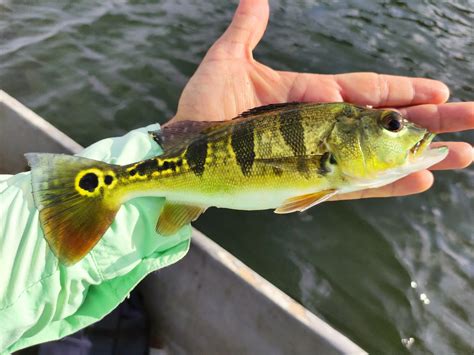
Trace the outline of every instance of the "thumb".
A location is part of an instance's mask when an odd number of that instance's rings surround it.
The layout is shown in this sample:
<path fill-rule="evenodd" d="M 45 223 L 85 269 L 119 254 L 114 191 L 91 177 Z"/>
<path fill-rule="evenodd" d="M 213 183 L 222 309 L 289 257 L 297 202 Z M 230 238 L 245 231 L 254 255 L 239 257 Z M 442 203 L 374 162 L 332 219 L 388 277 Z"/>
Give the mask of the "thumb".
<path fill-rule="evenodd" d="M 261 39 L 265 31 L 268 22 L 269 14 L 269 7 L 268 0 L 241 0 L 234 15 L 232 22 L 224 33 L 217 42 L 216 45 L 223 48 L 233 56 L 239 57 L 248 54 L 251 56 L 251 53 Z"/>

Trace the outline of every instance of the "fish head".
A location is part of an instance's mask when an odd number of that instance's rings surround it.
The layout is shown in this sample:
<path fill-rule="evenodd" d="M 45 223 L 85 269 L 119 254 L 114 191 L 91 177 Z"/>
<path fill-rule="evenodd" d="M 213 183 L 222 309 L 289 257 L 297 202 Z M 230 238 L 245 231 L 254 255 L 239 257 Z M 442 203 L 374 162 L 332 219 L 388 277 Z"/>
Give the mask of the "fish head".
<path fill-rule="evenodd" d="M 435 135 L 425 128 L 411 122 L 395 110 L 367 109 L 360 108 L 359 110 L 353 110 L 353 114 L 344 116 L 338 118 L 327 142 L 330 151 L 343 175 L 361 183 L 370 185 L 371 180 L 377 186 L 381 186 L 383 181 L 393 181 L 412 172 L 424 169 L 444 159 L 448 152 L 446 147 L 431 148 L 430 144 Z"/>

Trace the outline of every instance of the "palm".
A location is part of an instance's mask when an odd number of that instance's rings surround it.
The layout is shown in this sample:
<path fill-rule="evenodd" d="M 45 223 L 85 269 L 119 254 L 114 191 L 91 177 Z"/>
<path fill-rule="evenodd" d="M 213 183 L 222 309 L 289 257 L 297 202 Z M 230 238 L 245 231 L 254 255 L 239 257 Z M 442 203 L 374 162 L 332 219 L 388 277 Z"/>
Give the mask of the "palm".
<path fill-rule="evenodd" d="M 251 79 L 253 69 L 252 65 L 241 59 L 225 59 L 214 58 L 205 60 L 196 73 L 191 79 L 182 94 L 178 108 L 177 116 L 184 119 L 209 120 L 223 120 L 231 118 L 249 108 L 264 104 L 266 103 L 261 101 Z"/>
<path fill-rule="evenodd" d="M 256 61 L 250 56 L 246 56 L 245 53 L 231 55 L 223 48 L 226 44 L 218 43 L 209 52 L 194 75 L 185 88 L 182 94 L 175 119 L 212 120 L 216 121 L 229 119 L 244 111 L 254 107 L 278 102 L 299 101 L 305 101 L 306 92 L 300 91 L 295 84 L 304 80 L 304 76 L 293 73 L 276 71 Z M 340 101 L 341 97 L 335 88 L 324 87 L 313 90 L 319 93 L 319 101 Z M 320 76 L 321 81 L 317 85 L 322 86 L 328 83 L 327 77 Z"/>
<path fill-rule="evenodd" d="M 251 108 L 272 103 L 295 101 L 307 101 L 320 102 L 343 101 L 364 105 L 402 107 L 401 111 L 411 119 L 436 132 L 449 132 L 474 128 L 474 103 L 459 103 L 445 104 L 449 94 L 445 85 L 439 82 L 427 79 L 390 76 L 367 73 L 357 73 L 334 75 L 305 74 L 276 71 L 254 60 L 251 52 L 264 34 L 268 17 L 268 0 L 242 0 L 232 23 L 224 34 L 210 49 L 199 67 L 184 89 L 180 99 L 176 116 L 171 120 L 223 120 L 230 119 L 242 112 Z M 381 188 L 368 190 L 342 196 L 344 198 L 377 197 L 412 194 L 423 191 L 431 186 L 434 176 L 428 171 L 423 171 L 411 175 L 390 185 Z M 446 142 L 451 151 L 447 158 L 432 169 L 450 169 L 463 168 L 472 162 L 472 147 L 466 143 L 454 142 Z"/>

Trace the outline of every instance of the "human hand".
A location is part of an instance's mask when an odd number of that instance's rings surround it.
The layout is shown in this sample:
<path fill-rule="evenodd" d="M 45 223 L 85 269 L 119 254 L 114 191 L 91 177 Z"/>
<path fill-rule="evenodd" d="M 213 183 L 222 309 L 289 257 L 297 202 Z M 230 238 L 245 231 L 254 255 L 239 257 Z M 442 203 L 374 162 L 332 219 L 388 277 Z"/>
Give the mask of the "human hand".
<path fill-rule="evenodd" d="M 170 122 L 182 120 L 228 120 L 253 107 L 274 103 L 297 101 L 304 102 L 330 102 L 343 101 L 361 105 L 396 108 L 411 120 L 437 133 L 460 131 L 474 128 L 474 102 L 454 103 L 445 103 L 449 96 L 449 90 L 442 82 L 426 79 L 384 75 L 373 73 L 354 73 L 335 75 L 326 75 L 277 71 L 253 59 L 252 52 L 262 37 L 267 25 L 269 14 L 268 0 L 241 0 L 232 22 L 226 31 L 209 50 L 197 70 L 184 89 L 179 102 L 177 114 Z M 341 195 L 337 195 L 336 199 L 400 196 L 418 193 L 430 188 L 434 180 L 432 173 L 428 169 L 410 175 L 391 184 L 375 189 L 369 189 Z M 462 169 L 473 162 L 473 150 L 470 144 L 459 142 L 442 142 L 449 147 L 450 152 L 446 159 L 429 169 L 433 170 Z"/>

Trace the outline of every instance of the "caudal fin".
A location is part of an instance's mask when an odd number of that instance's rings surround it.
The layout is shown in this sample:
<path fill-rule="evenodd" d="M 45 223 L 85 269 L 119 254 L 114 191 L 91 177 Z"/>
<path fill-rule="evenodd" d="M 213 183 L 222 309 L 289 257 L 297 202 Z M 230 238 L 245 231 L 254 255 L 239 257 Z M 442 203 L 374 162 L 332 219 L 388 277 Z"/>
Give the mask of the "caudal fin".
<path fill-rule="evenodd" d="M 52 250 L 62 263 L 71 265 L 79 261 L 95 246 L 112 222 L 120 206 L 120 203 L 113 192 L 117 182 L 117 176 L 118 166 L 80 157 L 58 154 L 29 153 L 25 155 L 31 168 L 32 188 L 35 204 L 39 211 L 41 225 L 47 241 Z"/>

